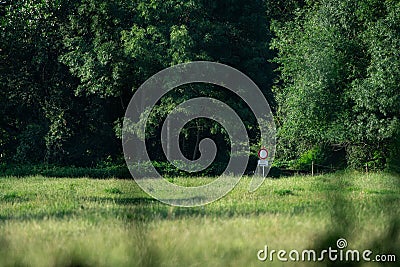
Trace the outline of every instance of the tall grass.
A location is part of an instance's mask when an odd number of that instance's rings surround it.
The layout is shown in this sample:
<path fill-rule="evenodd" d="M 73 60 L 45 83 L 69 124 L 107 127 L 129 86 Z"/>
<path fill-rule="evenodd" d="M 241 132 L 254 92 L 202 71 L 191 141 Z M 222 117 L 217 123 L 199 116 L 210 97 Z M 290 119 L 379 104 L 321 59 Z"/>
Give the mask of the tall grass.
<path fill-rule="evenodd" d="M 281 261 L 261 262 L 257 260 L 257 251 L 267 245 L 272 249 L 290 249 L 323 248 L 335 245 L 338 237 L 346 238 L 350 247 L 356 249 L 370 249 L 380 253 L 396 253 L 399 261 L 400 236 L 398 223 L 400 200 L 399 177 L 382 173 L 365 175 L 356 173 L 342 173 L 314 177 L 306 176 L 267 180 L 254 194 L 247 191 L 250 179 L 244 177 L 236 188 L 224 198 L 204 207 L 190 208 L 180 208 L 168 206 L 152 199 L 142 192 L 133 181 L 112 179 L 98 180 L 83 178 L 78 179 L 46 178 L 39 176 L 20 178 L 0 178 L 0 266 L 222 266 L 282 266 Z M 212 178 L 174 178 L 173 182 L 189 186 L 209 182 Z M 322 263 L 297 262 L 284 265 L 307 266 L 320 266 Z M 376 262 L 367 266 L 379 266 Z M 323 266 L 330 265 L 324 261 Z"/>

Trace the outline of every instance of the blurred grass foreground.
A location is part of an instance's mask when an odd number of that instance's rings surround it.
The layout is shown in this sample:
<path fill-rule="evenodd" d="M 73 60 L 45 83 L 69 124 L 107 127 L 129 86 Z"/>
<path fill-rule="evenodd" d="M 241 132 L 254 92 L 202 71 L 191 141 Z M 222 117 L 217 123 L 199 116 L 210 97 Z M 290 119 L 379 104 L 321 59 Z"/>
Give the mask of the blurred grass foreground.
<path fill-rule="evenodd" d="M 272 262 L 262 262 L 257 259 L 257 252 L 266 245 L 272 249 L 300 250 L 305 249 L 323 249 L 329 246 L 335 247 L 337 238 L 346 238 L 349 248 L 361 250 L 370 249 L 376 253 L 396 254 L 397 262 L 387 262 L 383 266 L 399 266 L 400 236 L 399 232 L 400 198 L 399 176 L 382 173 L 367 174 L 344 172 L 335 174 L 316 176 L 299 176 L 277 179 L 268 179 L 254 194 L 247 191 L 250 178 L 244 177 L 235 189 L 222 199 L 204 207 L 192 208 L 179 208 L 165 205 L 149 197 L 131 180 L 104 179 L 100 180 L 85 178 L 72 179 L 35 176 L 21 178 L 11 177 L 0 178 L 0 266 L 284 266 L 339 266 L 334 262 L 280 262 L 276 259 Z M 175 178 L 172 182 L 191 186 L 211 181 L 211 178 Z M 378 262 L 344 262 L 341 266 L 380 266 Z"/>

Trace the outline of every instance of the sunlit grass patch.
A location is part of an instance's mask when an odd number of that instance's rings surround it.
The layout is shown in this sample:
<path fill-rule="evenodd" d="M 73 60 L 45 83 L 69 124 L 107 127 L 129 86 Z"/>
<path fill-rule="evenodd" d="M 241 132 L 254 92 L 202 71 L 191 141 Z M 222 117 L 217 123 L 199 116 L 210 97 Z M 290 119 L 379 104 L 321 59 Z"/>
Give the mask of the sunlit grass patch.
<path fill-rule="evenodd" d="M 339 236 L 346 238 L 353 248 L 366 249 L 370 248 L 395 253 L 400 244 L 400 235 L 390 229 L 396 229 L 396 221 L 399 217 L 400 193 L 398 176 L 381 173 L 362 174 L 356 173 L 341 173 L 317 176 L 297 176 L 278 179 L 269 179 L 255 192 L 247 191 L 252 177 L 244 177 L 233 190 L 221 199 L 203 207 L 187 208 L 174 207 L 163 204 L 144 193 L 133 180 L 99 180 L 86 178 L 72 179 L 35 177 L 17 178 L 0 178 L 0 266 L 28 265 L 33 266 L 231 266 L 253 266 L 266 265 L 257 260 L 256 253 L 267 244 L 274 249 L 303 249 L 324 246 Z M 177 184 L 195 186 L 215 178 L 194 178 L 174 178 Z M 280 262 L 269 262 L 267 266 L 282 266 Z M 298 266 L 312 266 L 310 262 L 294 264 Z"/>

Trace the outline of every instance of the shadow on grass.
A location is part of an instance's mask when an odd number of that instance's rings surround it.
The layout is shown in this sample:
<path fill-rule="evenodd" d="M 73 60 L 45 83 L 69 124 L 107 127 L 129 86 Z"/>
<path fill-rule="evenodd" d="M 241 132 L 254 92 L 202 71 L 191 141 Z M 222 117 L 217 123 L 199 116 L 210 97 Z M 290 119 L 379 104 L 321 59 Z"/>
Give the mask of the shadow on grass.
<path fill-rule="evenodd" d="M 75 204 L 69 206 L 62 210 L 57 210 L 37 211 L 33 210 L 24 212 L 6 213 L 0 212 L 0 221 L 13 220 L 41 220 L 46 218 L 65 219 L 76 216 L 95 220 L 103 218 L 116 217 L 129 221 L 148 222 L 156 220 L 163 220 L 184 218 L 213 217 L 225 218 L 255 216 L 269 214 L 284 214 L 297 215 L 309 212 L 319 208 L 320 203 L 303 203 L 289 204 L 284 207 L 280 206 L 275 203 L 259 202 L 251 204 L 239 202 L 228 205 L 223 205 L 219 206 L 217 202 L 206 206 L 187 208 L 170 206 L 150 197 L 126 197 L 119 195 L 112 197 L 82 197 L 72 200 Z M 279 191 L 280 197 L 293 197 L 292 192 Z"/>
<path fill-rule="evenodd" d="M 309 212 L 318 208 L 319 203 L 306 203 L 288 204 L 286 208 L 269 203 L 261 202 L 250 205 L 246 203 L 237 202 L 231 205 L 226 205 L 218 206 L 217 202 L 210 205 L 189 208 L 172 206 L 163 203 L 153 198 L 139 197 L 127 197 L 118 196 L 114 197 L 82 197 L 83 202 L 95 202 L 100 204 L 111 203 L 118 205 L 117 212 L 120 218 L 124 218 L 130 221 L 145 221 L 147 222 L 157 220 L 186 218 L 190 217 L 194 218 L 201 217 L 212 217 L 225 218 L 255 216 L 266 214 L 284 214 L 297 215 Z M 284 191 L 281 197 L 293 196 L 293 193 Z"/>
<path fill-rule="evenodd" d="M 339 251 L 343 250 L 343 260 L 339 260 L 330 261 L 326 255 L 324 263 L 328 266 L 364 266 L 366 262 L 361 255 L 365 249 L 371 250 L 372 254 L 369 257 L 374 264 L 385 266 L 399 266 L 398 262 L 400 258 L 398 247 L 400 240 L 400 219 L 397 211 L 387 210 L 386 207 L 393 207 L 392 201 L 399 198 L 394 199 L 391 193 L 379 203 L 381 210 L 388 222 L 384 233 L 377 237 L 373 238 L 365 248 L 358 248 L 353 246 L 349 243 L 344 248 L 338 247 L 339 239 L 349 239 L 358 234 L 362 231 L 357 224 L 357 208 L 346 196 L 347 188 L 353 185 L 347 181 L 339 181 L 334 182 L 338 189 L 334 192 L 330 192 L 327 198 L 331 200 L 331 228 L 321 235 L 318 239 L 312 246 L 318 253 L 331 247 L 331 248 Z M 395 261 L 387 262 L 379 262 L 375 261 L 375 255 L 395 255 Z M 352 256 L 346 259 L 346 252 L 349 250 L 359 250 L 359 261 L 352 260 Z M 393 190 L 373 191 L 379 195 L 396 192 L 393 187 Z M 395 185 L 398 190 L 400 187 L 400 178 Z M 327 186 L 333 186 L 328 184 Z"/>
<path fill-rule="evenodd" d="M 154 204 L 160 202 L 156 200 L 157 199 L 142 197 L 82 197 L 81 199 L 85 201 L 96 202 L 111 202 L 115 203 L 119 205 L 149 205 Z"/>
<path fill-rule="evenodd" d="M 72 210 L 67 210 L 69 211 L 61 211 L 47 212 L 43 212 L 31 214 L 25 214 L 21 215 L 17 214 L 4 215 L 0 215 L 0 222 L 4 221 L 15 220 L 23 221 L 26 220 L 42 220 L 46 218 L 66 219 L 67 218 L 72 217 L 78 213 Z"/>
<path fill-rule="evenodd" d="M 6 202 L 11 203 L 22 202 L 29 201 L 29 197 L 25 196 L 22 195 L 17 192 L 12 192 L 2 195 L 0 195 L 0 202 Z"/>

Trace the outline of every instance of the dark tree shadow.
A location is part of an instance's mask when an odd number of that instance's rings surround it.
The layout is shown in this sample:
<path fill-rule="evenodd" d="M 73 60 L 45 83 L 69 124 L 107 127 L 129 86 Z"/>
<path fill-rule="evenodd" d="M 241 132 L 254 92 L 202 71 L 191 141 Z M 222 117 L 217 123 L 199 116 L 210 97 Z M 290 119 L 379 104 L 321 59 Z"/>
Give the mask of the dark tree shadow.
<path fill-rule="evenodd" d="M 310 249 L 314 249 L 319 252 L 330 247 L 333 249 L 338 249 L 337 245 L 337 241 L 342 238 L 346 239 L 357 235 L 359 228 L 356 222 L 355 217 L 357 213 L 355 205 L 345 196 L 346 188 L 352 185 L 347 182 L 337 181 L 337 190 L 327 197 L 331 199 L 331 208 L 330 212 L 331 216 L 331 222 L 332 228 L 328 229 L 313 245 Z M 400 240 L 400 220 L 397 216 L 398 212 L 392 212 L 389 210 L 382 210 L 388 219 L 388 223 L 386 232 L 373 240 L 367 245 L 367 249 L 371 250 L 373 253 L 370 257 L 372 261 L 377 254 L 393 254 L 397 257 L 395 262 L 374 262 L 374 264 L 378 264 L 384 266 L 398 266 L 399 257 L 399 253 L 397 245 Z M 352 245 L 347 243 L 348 247 L 344 248 L 343 251 L 360 249 L 360 261 L 338 261 L 340 260 L 334 261 L 325 260 L 324 263 L 327 266 L 363 266 L 367 262 L 362 260 L 362 249 L 350 246 Z M 388 206 L 391 206 L 392 198 L 386 196 L 381 203 L 383 209 Z M 396 188 L 400 189 L 400 179 L 397 180 Z M 328 190 L 325 192 L 333 192 Z"/>

